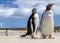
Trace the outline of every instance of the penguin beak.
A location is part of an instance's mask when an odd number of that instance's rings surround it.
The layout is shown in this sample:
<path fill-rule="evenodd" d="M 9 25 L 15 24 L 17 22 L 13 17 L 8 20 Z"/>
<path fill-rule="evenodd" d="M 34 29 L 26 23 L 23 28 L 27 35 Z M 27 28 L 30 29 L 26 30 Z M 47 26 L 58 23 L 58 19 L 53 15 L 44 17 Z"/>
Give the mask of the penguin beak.
<path fill-rule="evenodd" d="M 54 3 L 50 5 L 52 6 L 51 7 L 55 4 Z"/>
<path fill-rule="evenodd" d="M 55 4 L 53 2 L 52 4 L 48 4 L 47 7 L 51 7 Z"/>

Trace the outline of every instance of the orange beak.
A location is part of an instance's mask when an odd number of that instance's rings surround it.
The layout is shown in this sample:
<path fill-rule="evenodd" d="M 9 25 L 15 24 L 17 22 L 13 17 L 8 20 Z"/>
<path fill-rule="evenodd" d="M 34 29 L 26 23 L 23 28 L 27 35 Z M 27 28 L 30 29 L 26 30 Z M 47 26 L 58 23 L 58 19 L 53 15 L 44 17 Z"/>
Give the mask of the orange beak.
<path fill-rule="evenodd" d="M 55 4 L 53 2 L 52 4 L 48 4 L 47 7 L 51 7 Z"/>

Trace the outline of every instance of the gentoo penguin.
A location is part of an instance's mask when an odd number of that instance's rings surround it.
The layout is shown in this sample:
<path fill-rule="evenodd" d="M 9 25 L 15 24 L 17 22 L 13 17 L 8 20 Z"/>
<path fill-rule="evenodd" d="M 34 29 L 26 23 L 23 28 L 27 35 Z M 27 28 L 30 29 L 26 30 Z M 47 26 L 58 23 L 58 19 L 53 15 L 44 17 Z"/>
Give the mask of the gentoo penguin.
<path fill-rule="evenodd" d="M 24 35 L 21 36 L 25 37 L 27 35 L 31 35 L 32 38 L 34 38 L 34 36 L 36 33 L 38 25 L 38 19 L 39 21 L 38 16 L 38 15 L 35 7 L 34 9 L 33 7 L 32 12 L 32 13 L 28 20 L 27 25 L 27 33 Z"/>
<path fill-rule="evenodd" d="M 40 23 L 41 29 L 41 34 L 42 38 L 46 38 L 48 35 L 48 38 L 52 38 L 54 31 L 54 22 L 53 15 L 53 11 L 51 9 L 54 4 L 49 4 L 46 6 L 46 10 L 43 12 Z"/>

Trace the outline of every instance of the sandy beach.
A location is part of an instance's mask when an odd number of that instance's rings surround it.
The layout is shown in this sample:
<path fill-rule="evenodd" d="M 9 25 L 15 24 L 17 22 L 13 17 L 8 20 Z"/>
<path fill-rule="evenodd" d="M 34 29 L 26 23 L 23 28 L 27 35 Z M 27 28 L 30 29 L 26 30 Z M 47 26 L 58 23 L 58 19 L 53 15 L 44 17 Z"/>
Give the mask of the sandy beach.
<path fill-rule="evenodd" d="M 55 35 L 55 39 L 44 39 L 36 38 L 38 39 L 33 39 L 29 36 L 22 38 L 24 37 L 19 37 L 23 34 L 27 32 L 25 31 L 20 31 L 8 30 L 8 36 L 6 36 L 5 32 L 7 31 L 4 30 L 0 30 L 0 43 L 60 43 L 60 33 L 54 33 Z M 40 32 L 38 32 L 37 35 L 37 37 L 40 37 Z"/>

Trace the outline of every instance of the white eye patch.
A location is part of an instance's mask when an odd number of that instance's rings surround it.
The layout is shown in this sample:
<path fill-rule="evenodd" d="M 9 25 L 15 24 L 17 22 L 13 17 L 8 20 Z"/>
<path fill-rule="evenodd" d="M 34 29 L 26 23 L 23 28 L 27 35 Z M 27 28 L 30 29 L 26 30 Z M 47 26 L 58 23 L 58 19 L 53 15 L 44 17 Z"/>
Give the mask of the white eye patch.
<path fill-rule="evenodd" d="M 53 5 L 51 9 L 54 9 L 54 5 Z"/>
<path fill-rule="evenodd" d="M 53 9 L 55 5 L 53 5 L 52 7 Z"/>
<path fill-rule="evenodd" d="M 52 6 L 52 7 L 53 8 L 55 5 Z"/>

